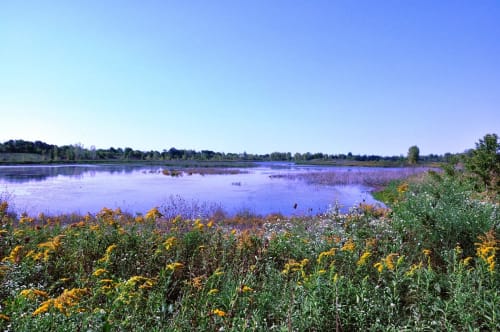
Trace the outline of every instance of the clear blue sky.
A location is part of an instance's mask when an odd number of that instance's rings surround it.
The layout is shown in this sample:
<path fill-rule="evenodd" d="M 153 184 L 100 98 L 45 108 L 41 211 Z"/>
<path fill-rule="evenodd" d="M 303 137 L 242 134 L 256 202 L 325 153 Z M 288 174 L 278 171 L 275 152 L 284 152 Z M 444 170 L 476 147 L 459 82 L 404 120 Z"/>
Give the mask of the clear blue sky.
<path fill-rule="evenodd" d="M 101 148 L 130 146 L 141 150 L 179 148 L 228 152 L 266 153 L 276 151 L 395 155 L 406 154 L 410 145 L 418 145 L 422 154 L 460 152 L 470 147 L 487 133 L 500 133 L 500 1 L 352 1 L 278 0 L 178 1 L 11 1 L 0 1 L 0 141 L 11 139 L 39 140 L 58 145 L 80 143 Z"/>

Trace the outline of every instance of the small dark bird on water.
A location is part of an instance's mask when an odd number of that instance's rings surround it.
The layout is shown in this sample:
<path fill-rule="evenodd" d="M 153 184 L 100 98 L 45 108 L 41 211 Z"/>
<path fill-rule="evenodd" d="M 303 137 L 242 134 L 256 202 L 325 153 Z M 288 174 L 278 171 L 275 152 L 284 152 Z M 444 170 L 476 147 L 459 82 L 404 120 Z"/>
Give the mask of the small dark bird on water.
<path fill-rule="evenodd" d="M 298 205 L 296 202 L 293 206 L 294 209 L 296 209 Z"/>

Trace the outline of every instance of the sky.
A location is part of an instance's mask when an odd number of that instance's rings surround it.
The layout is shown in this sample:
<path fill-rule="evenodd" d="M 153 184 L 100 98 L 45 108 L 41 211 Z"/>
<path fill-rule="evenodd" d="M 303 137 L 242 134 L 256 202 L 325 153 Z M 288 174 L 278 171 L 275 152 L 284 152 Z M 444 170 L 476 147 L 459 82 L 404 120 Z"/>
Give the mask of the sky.
<path fill-rule="evenodd" d="M 130 147 L 145 151 L 175 148 L 239 153 L 310 152 L 391 155 L 406 155 L 410 146 L 418 145 L 421 154 L 457 153 L 470 148 L 487 133 L 500 133 L 500 1 L 436 1 L 432 0 L 382 1 L 291 0 L 165 1 L 92 0 L 82 1 L 20 1 L 0 0 L 0 143 L 12 139 L 38 140 L 59 145 L 80 143 L 87 147 Z"/>

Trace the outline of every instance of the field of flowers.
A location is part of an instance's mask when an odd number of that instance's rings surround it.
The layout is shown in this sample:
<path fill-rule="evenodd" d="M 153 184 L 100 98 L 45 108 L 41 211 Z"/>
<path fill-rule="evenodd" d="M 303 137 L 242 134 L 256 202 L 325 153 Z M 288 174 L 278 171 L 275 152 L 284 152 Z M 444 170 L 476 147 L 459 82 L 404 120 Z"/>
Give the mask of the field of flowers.
<path fill-rule="evenodd" d="M 398 186 L 390 210 L 363 204 L 342 215 L 334 208 L 325 215 L 309 218 L 284 219 L 275 216 L 256 220 L 241 218 L 232 220 L 167 218 L 156 207 L 144 215 L 133 216 L 105 208 L 96 215 L 76 216 L 17 216 L 9 211 L 8 201 L 0 201 L 0 331 L 365 331 L 427 331 L 432 330 L 469 331 L 500 331 L 500 272 L 498 265 L 500 220 L 498 198 L 478 193 L 472 182 L 455 175 L 434 174 L 414 183 L 403 183 Z"/>

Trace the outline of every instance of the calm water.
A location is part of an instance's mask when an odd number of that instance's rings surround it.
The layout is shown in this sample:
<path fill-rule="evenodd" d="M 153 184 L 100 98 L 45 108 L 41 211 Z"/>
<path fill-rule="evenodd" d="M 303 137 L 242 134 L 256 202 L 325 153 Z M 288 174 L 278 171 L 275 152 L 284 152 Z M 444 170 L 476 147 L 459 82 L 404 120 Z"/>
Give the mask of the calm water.
<path fill-rule="evenodd" d="M 95 213 L 103 207 L 118 208 L 133 213 L 143 213 L 155 206 L 171 213 L 182 212 L 173 210 L 189 207 L 199 209 L 212 209 L 219 206 L 230 214 L 246 211 L 263 215 L 276 212 L 286 215 L 302 215 L 322 213 L 336 202 L 345 210 L 362 201 L 376 203 L 368 192 L 370 188 L 360 185 L 338 186 L 314 185 L 308 184 L 301 180 L 271 177 L 270 175 L 324 171 L 325 167 L 298 166 L 283 164 L 262 164 L 257 167 L 242 169 L 246 173 L 222 175 L 186 175 L 179 177 L 164 176 L 161 172 L 165 167 L 159 166 L 102 165 L 27 166 L 0 166 L 0 197 L 7 197 L 10 204 L 16 212 L 27 212 L 32 215 L 42 212 L 49 214 L 64 213 Z M 337 168 L 339 172 L 348 171 L 352 168 Z"/>

